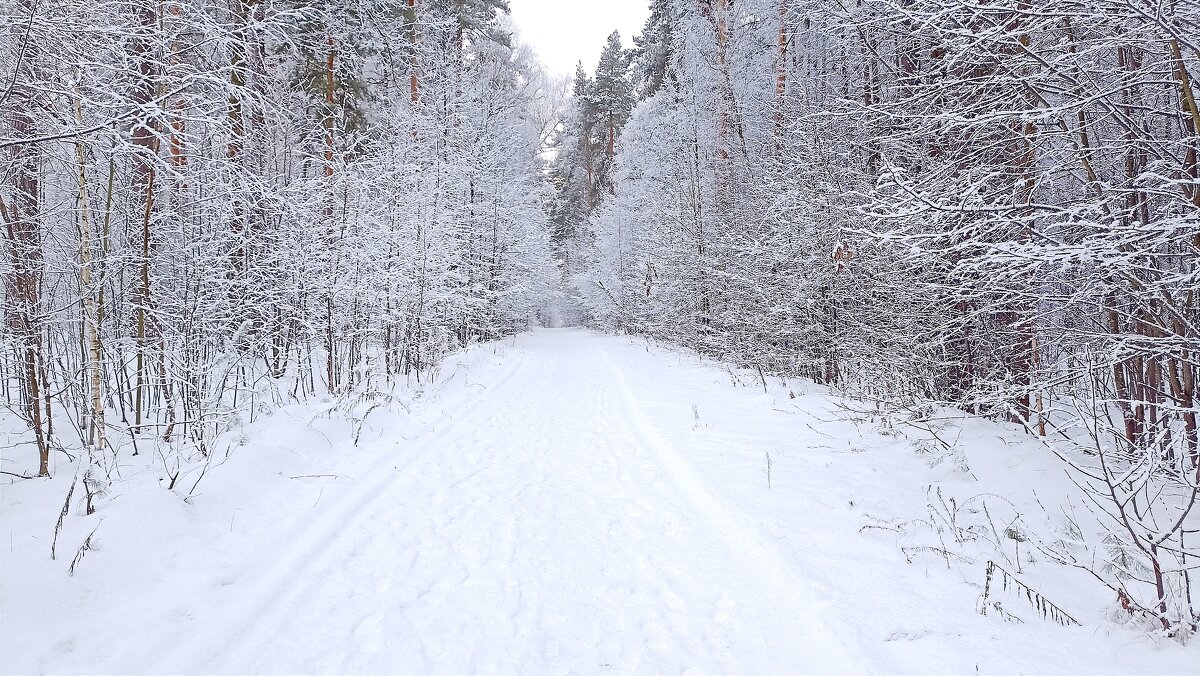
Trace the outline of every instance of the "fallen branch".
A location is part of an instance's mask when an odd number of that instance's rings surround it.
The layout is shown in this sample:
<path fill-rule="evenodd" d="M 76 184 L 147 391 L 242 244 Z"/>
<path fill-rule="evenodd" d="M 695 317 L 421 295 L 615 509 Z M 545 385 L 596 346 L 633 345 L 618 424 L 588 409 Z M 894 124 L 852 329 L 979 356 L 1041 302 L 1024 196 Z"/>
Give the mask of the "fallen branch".
<path fill-rule="evenodd" d="M 923 553 L 934 554 L 941 557 L 945 560 L 948 569 L 950 568 L 951 558 L 963 563 L 969 563 L 972 561 L 967 557 L 942 547 L 930 546 L 910 546 L 900 548 L 906 558 L 908 563 L 913 563 L 915 555 Z"/>
<path fill-rule="evenodd" d="M 78 477 L 77 474 L 73 479 L 55 526 L 52 542 L 51 555 L 51 560 L 56 560 L 56 548 L 57 538 L 61 530 L 65 518 L 69 511 L 70 504 Z"/>
<path fill-rule="evenodd" d="M 86 552 L 92 550 L 92 538 L 99 526 L 99 523 L 97 525 L 80 546 L 75 555 L 69 568 L 69 575 L 73 576 L 77 566 L 82 560 Z"/>
<path fill-rule="evenodd" d="M 987 565 L 984 589 L 980 598 L 980 613 L 986 615 L 992 582 L 996 571 L 1000 572 L 1003 586 L 1003 590 L 1007 591 L 1011 583 L 1018 597 L 1023 596 L 1031 606 L 1042 615 L 1043 619 L 1051 620 L 1063 626 L 1081 626 L 1083 625 L 1063 610 L 994 562 L 989 560 Z M 999 603 L 992 604 L 999 609 Z"/>

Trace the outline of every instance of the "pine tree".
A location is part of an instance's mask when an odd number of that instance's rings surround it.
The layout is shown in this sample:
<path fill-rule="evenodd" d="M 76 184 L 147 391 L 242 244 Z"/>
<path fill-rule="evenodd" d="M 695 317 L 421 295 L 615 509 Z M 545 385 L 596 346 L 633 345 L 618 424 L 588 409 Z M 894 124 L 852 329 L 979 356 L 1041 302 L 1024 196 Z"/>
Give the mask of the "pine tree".
<path fill-rule="evenodd" d="M 511 44 L 511 36 L 497 24 L 498 15 L 510 13 L 508 0 L 452 0 L 453 8 L 460 38 L 469 35 L 481 36 L 502 45 L 507 46 Z"/>
<path fill-rule="evenodd" d="M 675 41 L 678 30 L 678 19 L 673 0 L 651 0 L 650 13 L 641 33 L 633 37 L 634 47 L 632 56 L 634 87 L 638 100 L 645 100 L 654 95 L 666 85 L 673 84 L 676 76 L 672 63 L 675 56 Z"/>
<path fill-rule="evenodd" d="M 593 205 L 600 200 L 603 193 L 611 193 L 614 189 L 612 178 L 613 167 L 616 154 L 616 142 L 621 130 L 627 122 L 633 106 L 633 93 L 628 74 L 631 54 L 623 47 L 619 33 L 615 31 L 609 35 L 600 57 L 595 76 L 592 81 L 589 99 L 594 117 L 593 134 L 599 134 L 592 143 L 600 148 L 593 149 L 593 154 L 597 156 L 594 188 Z"/>
<path fill-rule="evenodd" d="M 629 75 L 631 52 L 623 47 L 619 33 L 615 31 L 608 38 L 594 77 L 588 76 L 581 61 L 577 66 L 572 93 L 572 105 L 556 143 L 558 154 L 551 171 L 558 193 L 553 212 L 558 241 L 567 241 L 577 238 L 583 224 L 607 195 L 614 191 L 613 172 L 619 135 L 628 120 L 634 104 L 633 89 Z"/>
<path fill-rule="evenodd" d="M 574 75 L 571 104 L 560 131 L 553 140 L 555 159 L 551 166 L 551 179 L 557 193 L 551 208 L 551 220 L 554 226 L 553 238 L 562 255 L 568 256 L 568 250 L 579 234 L 581 226 L 590 215 L 593 205 L 595 178 L 595 159 L 593 137 L 596 115 L 593 97 L 594 83 L 580 61 Z"/>

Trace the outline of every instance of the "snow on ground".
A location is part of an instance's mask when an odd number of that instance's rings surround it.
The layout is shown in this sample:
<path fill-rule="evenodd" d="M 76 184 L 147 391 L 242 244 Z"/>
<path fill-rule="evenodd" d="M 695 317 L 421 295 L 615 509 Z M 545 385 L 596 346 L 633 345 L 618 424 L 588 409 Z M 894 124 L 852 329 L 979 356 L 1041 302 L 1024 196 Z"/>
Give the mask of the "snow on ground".
<path fill-rule="evenodd" d="M 447 361 L 436 389 L 403 394 L 408 404 L 370 413 L 354 446 L 355 424 L 316 405 L 288 407 L 246 429 L 246 442 L 207 474 L 188 501 L 160 486 L 161 466 L 142 456 L 122 467 L 122 478 L 96 516 L 68 515 L 55 562 L 48 559 L 52 528 L 72 477 L 64 471 L 49 482 L 23 481 L 4 486 L 0 506 L 9 539 L 0 587 L 0 670 L 7 672 L 169 673 L 484 672 L 564 674 L 623 672 L 1200 673 L 1197 651 L 1106 624 L 1103 611 L 1113 600 L 1080 572 L 1014 555 L 1043 593 L 1084 624 L 1068 628 L 1040 619 L 1021 598 L 996 595 L 1023 624 L 976 612 L 987 557 L 977 552 L 961 562 L 930 554 L 902 524 L 929 517 L 932 483 L 957 502 L 1000 491 L 1020 510 L 1034 489 L 1047 501 L 1069 484 L 1052 458 L 1009 428 L 974 421 L 964 426 L 964 461 L 929 467 L 907 442 L 868 420 L 848 423 L 834 396 L 811 384 L 755 381 L 756 376 L 637 340 L 557 328 L 474 349 Z M 68 577 L 69 562 L 93 528 L 93 547 Z"/>

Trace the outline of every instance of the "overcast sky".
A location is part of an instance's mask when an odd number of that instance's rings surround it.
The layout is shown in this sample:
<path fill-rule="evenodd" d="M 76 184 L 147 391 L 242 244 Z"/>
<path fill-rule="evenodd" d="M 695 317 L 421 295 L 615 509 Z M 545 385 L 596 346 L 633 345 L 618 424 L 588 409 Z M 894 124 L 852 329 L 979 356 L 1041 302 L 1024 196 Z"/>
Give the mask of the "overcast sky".
<path fill-rule="evenodd" d="M 619 30 L 627 47 L 632 45 L 631 36 L 640 32 L 649 13 L 649 0 L 509 0 L 512 18 L 525 42 L 533 47 L 551 74 L 574 75 L 576 61 L 582 59 L 589 72 L 593 72 L 606 38 L 614 29 Z"/>

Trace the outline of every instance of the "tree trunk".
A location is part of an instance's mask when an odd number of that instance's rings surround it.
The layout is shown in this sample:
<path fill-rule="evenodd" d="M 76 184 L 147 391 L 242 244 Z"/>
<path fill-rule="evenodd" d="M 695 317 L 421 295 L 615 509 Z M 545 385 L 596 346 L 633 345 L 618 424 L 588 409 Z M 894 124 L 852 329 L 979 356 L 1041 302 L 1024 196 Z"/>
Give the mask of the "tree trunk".
<path fill-rule="evenodd" d="M 146 404 L 147 388 L 145 356 L 147 341 L 147 314 L 151 302 L 150 283 L 150 262 L 152 217 L 154 210 L 155 159 L 159 147 L 157 122 L 148 115 L 136 121 L 132 132 L 133 154 L 132 192 L 135 202 L 135 214 L 139 214 L 141 222 L 141 249 L 138 264 L 138 285 L 135 292 L 135 343 L 134 428 L 140 431 Z M 134 5 L 134 21 L 138 29 L 132 44 L 132 55 L 137 67 L 137 77 L 130 97 L 135 106 L 147 111 L 154 98 L 157 76 L 151 37 L 158 33 L 157 12 L 151 0 L 143 0 Z"/>
<path fill-rule="evenodd" d="M 335 152 L 335 107 L 336 103 L 335 88 L 336 43 L 330 36 L 327 40 L 327 54 L 325 64 L 325 98 L 326 108 L 324 122 L 325 129 L 324 174 L 328 180 L 325 212 L 327 239 L 332 245 L 333 233 L 333 184 Z M 327 386 L 332 393 L 338 389 L 338 376 L 335 332 L 333 319 L 334 309 L 333 291 L 329 288 L 324 297 L 326 327 L 326 368 Z M 332 273 L 326 283 L 332 283 Z"/>
<path fill-rule="evenodd" d="M 414 105 L 419 103 L 420 99 L 418 69 L 419 71 L 418 41 L 416 0 L 407 0 L 407 7 L 405 20 L 408 25 L 408 38 L 410 46 L 410 99 Z"/>
<path fill-rule="evenodd" d="M 729 69 L 728 51 L 729 31 L 729 0 L 713 0 L 712 19 L 715 25 L 716 37 L 717 64 L 719 80 L 717 100 L 717 146 L 716 151 L 718 160 L 716 168 L 715 187 L 718 217 L 727 211 L 730 185 L 732 175 L 730 143 L 732 99 L 733 95 Z"/>
<path fill-rule="evenodd" d="M 83 315 L 88 357 L 86 370 L 90 392 L 91 414 L 91 427 L 87 436 L 89 445 L 101 450 L 105 444 L 104 406 L 101 385 L 101 346 L 98 327 L 98 317 L 91 251 L 91 221 L 90 198 L 87 176 L 86 149 L 82 140 L 77 138 L 75 145 L 78 181 L 80 276 Z M 82 126 L 82 108 L 80 99 L 76 98 L 75 105 L 76 122 Z"/>
<path fill-rule="evenodd" d="M 0 173 L 9 183 L 12 204 L 6 205 L 0 197 L 0 216 L 4 223 L 9 262 L 9 268 L 5 276 L 6 296 L 5 321 L 16 342 L 25 416 L 32 429 L 38 454 L 38 476 L 49 476 L 49 416 L 41 407 L 43 395 L 48 390 L 45 376 L 42 337 L 41 294 L 44 270 L 39 175 L 43 158 L 38 146 L 33 143 L 17 143 L 8 147 L 7 170 Z M 31 112 L 40 108 L 36 90 L 32 85 L 34 70 L 31 65 L 38 57 L 33 39 L 28 34 L 22 47 L 25 57 L 9 87 L 8 123 L 13 139 L 30 139 L 36 136 L 36 125 Z M 31 14 L 35 7 L 23 2 L 22 9 Z"/>
<path fill-rule="evenodd" d="M 247 83 L 247 66 L 250 36 L 249 27 L 253 7 L 259 0 L 233 0 L 236 25 L 230 48 L 230 85 L 228 119 L 230 128 L 230 136 L 226 150 L 226 157 L 235 168 L 242 168 L 246 133 L 243 98 Z M 246 224 L 245 201 L 242 190 L 236 186 L 230 198 L 232 203 L 229 231 L 234 244 L 229 256 L 232 303 L 246 301 L 238 292 L 245 266 L 246 251 L 244 243 Z"/>
<path fill-rule="evenodd" d="M 774 131 L 775 151 L 777 155 L 782 150 L 785 128 L 785 104 L 788 70 L 788 48 L 790 37 L 788 29 L 789 9 L 789 0 L 779 0 L 779 19 L 776 62 L 775 90 Z"/>

